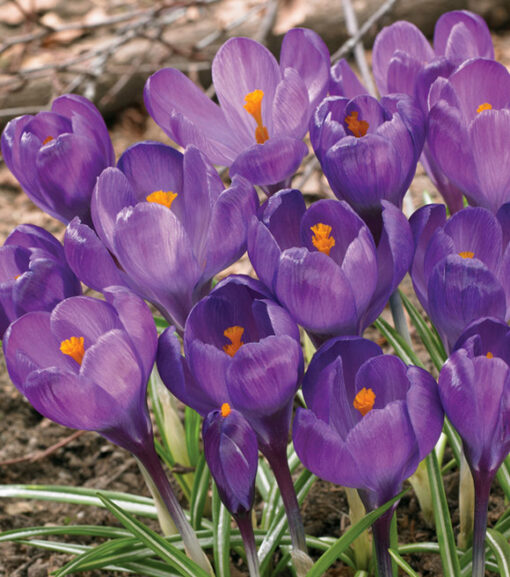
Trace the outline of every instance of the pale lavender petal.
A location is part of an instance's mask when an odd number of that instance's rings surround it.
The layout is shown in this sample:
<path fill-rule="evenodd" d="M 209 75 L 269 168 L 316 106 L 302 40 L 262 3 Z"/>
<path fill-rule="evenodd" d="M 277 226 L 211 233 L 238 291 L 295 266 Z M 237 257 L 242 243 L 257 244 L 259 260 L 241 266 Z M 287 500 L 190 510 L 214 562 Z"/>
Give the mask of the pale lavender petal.
<path fill-rule="evenodd" d="M 305 83 L 296 70 L 292 68 L 288 68 L 284 70 L 282 81 L 278 85 L 276 89 L 272 110 L 273 124 L 273 136 L 285 135 L 298 139 L 302 139 L 307 131 L 310 114 L 308 110 L 309 101 Z"/>
<path fill-rule="evenodd" d="M 330 67 L 330 60 L 328 48 L 318 34 L 311 30 L 296 28 L 287 32 L 283 39 L 280 57 L 280 67 L 282 71 L 289 67 L 296 69 L 307 88 L 310 103 L 308 117 L 319 103 L 326 95 L 328 87 Z"/>
<path fill-rule="evenodd" d="M 268 131 L 270 139 L 273 135 L 272 105 L 275 95 L 276 88 L 282 77 L 277 61 L 268 49 L 252 39 L 246 38 L 230 38 L 218 51 L 213 61 L 212 68 L 213 81 L 219 101 L 224 112 L 231 131 L 235 133 L 242 142 L 243 148 L 255 143 L 255 133 L 256 123 L 254 119 L 244 108 L 246 95 L 256 90 L 263 90 L 264 96 L 262 102 L 262 120 Z"/>
<path fill-rule="evenodd" d="M 368 94 L 368 91 L 360 81 L 346 60 L 342 58 L 331 68 L 331 75 L 329 87 L 329 94 L 334 95 L 343 96 L 350 99 L 361 94 Z"/>

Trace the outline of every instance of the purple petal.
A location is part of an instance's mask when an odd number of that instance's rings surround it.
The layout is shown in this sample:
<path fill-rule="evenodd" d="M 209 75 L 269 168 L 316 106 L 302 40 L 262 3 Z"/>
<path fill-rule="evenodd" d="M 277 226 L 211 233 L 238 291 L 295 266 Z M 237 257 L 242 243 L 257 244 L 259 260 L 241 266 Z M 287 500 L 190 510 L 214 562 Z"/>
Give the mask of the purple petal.
<path fill-rule="evenodd" d="M 410 387 L 407 396 L 407 408 L 413 429 L 415 433 L 419 448 L 420 453 L 419 458 L 420 461 L 431 452 L 438 440 L 442 430 L 444 419 L 442 407 L 440 403 L 437 384 L 433 377 L 426 371 L 418 367 L 411 366 L 407 368 L 407 377 L 410 383 Z"/>
<path fill-rule="evenodd" d="M 411 58 L 420 63 L 424 64 L 433 59 L 434 53 L 421 31 L 414 25 L 406 21 L 399 21 L 384 29 L 378 34 L 374 44 L 373 53 L 373 72 L 379 91 L 383 94 L 394 91 L 387 86 L 388 69 L 391 61 L 397 51 L 402 51 L 403 47 L 407 51 Z M 408 85 L 414 84 L 414 79 L 411 75 L 410 79 L 406 79 Z M 397 92 L 402 92 L 402 90 L 397 90 Z"/>
<path fill-rule="evenodd" d="M 363 85 L 351 68 L 346 60 L 342 58 L 331 68 L 331 75 L 329 87 L 329 93 L 332 95 L 336 95 L 345 97 L 351 99 L 361 94 L 368 94 L 368 90 Z"/>
<path fill-rule="evenodd" d="M 407 376 L 407 367 L 399 358 L 386 355 L 378 355 L 367 360 L 360 368 L 356 376 L 355 395 L 363 388 L 372 389 L 375 394 L 375 400 L 374 409 L 382 409 L 387 405 L 393 401 L 400 400 L 405 400 L 409 389 L 409 382 Z"/>
<path fill-rule="evenodd" d="M 94 290 L 101 292 L 106 287 L 113 285 L 125 285 L 127 280 L 120 269 L 116 265 L 111 255 L 92 229 L 86 225 L 81 223 L 77 216 L 69 224 L 66 230 L 64 241 L 65 255 L 70 268 L 82 282 Z"/>
<path fill-rule="evenodd" d="M 134 191 L 136 202 L 145 201 L 147 196 L 156 190 L 171 191 L 179 194 L 183 188 L 183 155 L 175 149 L 158 142 L 147 141 L 137 143 L 126 150 L 119 159 L 117 167 L 127 178 Z M 174 202 L 177 207 L 179 197 L 179 195 Z"/>
<path fill-rule="evenodd" d="M 328 48 L 318 34 L 311 30 L 296 28 L 287 32 L 283 39 L 280 57 L 280 69 L 284 72 L 286 68 L 294 68 L 303 80 L 307 88 L 310 105 L 309 109 L 308 118 L 319 103 L 327 95 L 330 67 L 330 60 Z"/>
<path fill-rule="evenodd" d="M 99 177 L 92 197 L 91 208 L 92 219 L 98 235 L 110 251 L 114 250 L 113 243 L 114 229 L 118 214 L 127 206 L 134 206 L 137 202 L 136 194 L 126 176 L 117 168 L 108 168 L 103 171 Z"/>
<path fill-rule="evenodd" d="M 124 328 L 132 343 L 134 351 L 143 370 L 142 381 L 146 383 L 149 377 L 154 364 L 158 341 L 157 332 L 153 317 L 151 311 L 142 299 L 123 287 L 109 287 L 103 292 L 108 303 L 114 307 Z"/>
<path fill-rule="evenodd" d="M 72 124 L 72 132 L 76 134 L 90 139 L 94 141 L 97 148 L 101 152 L 105 159 L 105 166 L 113 166 L 115 163 L 115 155 L 107 127 L 99 111 L 88 99 L 76 94 L 66 94 L 54 100 L 52 106 L 52 111 L 69 119 Z"/>
<path fill-rule="evenodd" d="M 242 414 L 232 409 L 225 418 L 220 411 L 214 411 L 208 415 L 203 424 L 203 435 L 205 456 L 223 502 L 227 508 L 234 516 L 247 513 L 253 505 L 255 479 L 258 465 L 258 447 L 256 435 Z"/>
<path fill-rule="evenodd" d="M 473 321 L 484 316 L 489 316 L 504 319 L 506 311 L 505 298 L 503 289 L 495 277 L 482 262 L 475 259 L 464 259 L 457 255 L 450 255 L 435 267 L 430 277 L 428 287 L 429 315 L 434 325 L 446 335 L 449 346 L 452 347 L 466 326 Z"/>
<path fill-rule="evenodd" d="M 426 252 L 431 238 L 437 228 L 444 225 L 446 218 L 446 213 L 444 205 L 434 204 L 430 204 L 420 208 L 411 216 L 409 221 L 412 233 L 414 237 L 415 249 L 411 273 L 414 289 L 421 304 L 425 307 L 428 300 L 427 291 L 428 279 L 425 275 L 424 268 L 424 261 Z"/>
<path fill-rule="evenodd" d="M 258 205 L 258 198 L 254 187 L 242 177 L 234 176 L 231 186 L 223 192 L 214 205 L 204 246 L 206 263 L 202 278 L 209 279 L 222 270 L 237 260 L 246 251 L 247 227 L 256 212 Z M 200 252 L 197 256 L 200 263 Z"/>
<path fill-rule="evenodd" d="M 181 328 L 184 324 L 185 319 L 191 307 L 191 297 L 193 289 L 201 273 L 191 249 L 187 233 L 175 216 L 167 207 L 153 203 L 142 203 L 134 207 L 125 208 L 118 216 L 114 234 L 115 251 L 121 265 L 128 275 L 139 285 L 145 287 L 154 294 L 158 302 Z"/>
<path fill-rule="evenodd" d="M 361 478 L 362 487 L 375 492 L 378 496 L 378 506 L 398 493 L 401 483 L 415 471 L 419 461 L 419 451 L 415 435 L 411 425 L 404 401 L 396 401 L 389 404 L 383 409 L 374 409 L 364 416 L 355 428 L 351 430 L 346 442 L 346 446 L 356 462 Z"/>
<path fill-rule="evenodd" d="M 144 89 L 144 99 L 146 107 L 152 117 L 161 128 L 176 142 L 183 147 L 193 144 L 202 150 L 215 164 L 230 165 L 242 145 L 241 141 L 232 132 L 229 128 L 223 110 L 211 100 L 188 78 L 182 72 L 169 68 L 158 71 L 149 78 Z"/>
<path fill-rule="evenodd" d="M 275 288 L 279 300 L 287 309 L 296 322 L 312 332 L 323 334 L 337 333 L 352 334 L 356 332 L 356 318 L 357 314 L 354 296 L 352 287 L 345 275 L 330 257 L 318 252 L 311 253 L 303 249 L 289 249 L 282 253 L 276 279 Z"/>
<path fill-rule="evenodd" d="M 276 240 L 266 225 L 261 222 L 254 216 L 252 219 L 247 241 L 249 257 L 258 277 L 272 293 L 275 289 L 274 284 L 276 272 L 278 267 L 281 251 Z"/>
<path fill-rule="evenodd" d="M 230 38 L 218 51 L 213 61 L 212 68 L 212 76 L 218 98 L 230 128 L 242 142 L 243 149 L 255 143 L 255 133 L 256 123 L 254 119 L 244 108 L 246 95 L 256 90 L 261 90 L 264 94 L 262 102 L 262 120 L 268 131 L 270 137 L 274 135 L 273 129 L 272 106 L 275 95 L 276 88 L 282 77 L 277 61 L 267 48 L 250 38 Z"/>
<path fill-rule="evenodd" d="M 345 444 L 337 433 L 323 421 L 316 417 L 312 411 L 298 408 L 293 425 L 293 439 L 295 450 L 304 466 L 322 479 L 344 486 L 355 487 L 361 487 L 361 476 L 355 460 L 346 448 Z"/>
<path fill-rule="evenodd" d="M 282 251 L 301 244 L 300 224 L 302 216 L 305 214 L 306 206 L 302 195 L 300 191 L 296 189 L 283 189 L 270 197 L 262 207 L 262 222 L 268 227 Z"/>
<path fill-rule="evenodd" d="M 86 138 L 72 134 L 64 134 L 42 148 L 38 154 L 36 163 L 39 177 L 49 203 L 53 206 L 58 213 L 60 219 L 67 223 L 75 216 L 79 216 L 84 220 L 90 221 L 90 205 L 92 192 L 97 178 L 106 165 L 104 157 L 101 157 L 96 148 L 95 143 Z"/>
<path fill-rule="evenodd" d="M 59 342 L 74 337 L 84 337 L 85 352 L 105 333 L 115 329 L 121 329 L 122 326 L 113 308 L 109 304 L 94 298 L 83 296 L 78 296 L 62 301 L 53 311 L 51 317 L 51 329 L 53 334 Z"/>
<path fill-rule="evenodd" d="M 47 367 L 56 367 L 59 371 L 77 372 L 78 366 L 69 356 L 62 354 L 59 349 L 60 341 L 55 338 L 50 327 L 50 313 L 44 312 L 32 312 L 18 319 L 9 327 L 4 336 L 3 344 L 7 367 L 11 380 L 20 391 L 24 392 L 25 383 L 29 375 L 34 371 Z"/>
<path fill-rule="evenodd" d="M 293 175 L 299 167 L 308 150 L 304 142 L 290 137 L 281 136 L 268 139 L 264 144 L 254 144 L 238 156 L 232 165 L 230 171 L 231 176 L 238 174 L 256 185 L 269 185 L 278 183 L 285 180 Z"/>
<path fill-rule="evenodd" d="M 357 212 L 369 210 L 380 207 L 380 201 L 384 199 L 389 200 L 399 206 L 405 192 L 402 188 L 403 179 L 402 168 L 398 151 L 391 142 L 380 136 L 373 134 L 368 134 L 361 138 L 347 137 L 332 147 L 326 154 L 324 165 L 324 171 L 336 195 L 342 200 L 346 200 Z"/>
<path fill-rule="evenodd" d="M 303 362 L 301 349 L 299 343 L 289 336 L 270 336 L 256 343 L 248 343 L 244 345 L 237 351 L 228 367 L 226 379 L 228 391 L 234 406 L 243 413 L 264 415 L 268 416 L 279 411 L 292 400 L 299 385 Z"/>
<path fill-rule="evenodd" d="M 479 57 L 494 58 L 494 50 L 489 29 L 484 19 L 474 12 L 464 11 L 452 11 L 441 15 L 436 24 L 434 34 L 434 46 L 436 54 L 443 54 L 451 61 L 458 65 L 470 58 Z"/>
<path fill-rule="evenodd" d="M 298 139 L 302 139 L 307 131 L 310 114 L 308 109 L 309 105 L 308 94 L 305 83 L 296 70 L 292 68 L 286 68 L 283 73 L 283 79 L 277 86 L 273 103 L 272 113 L 273 121 L 273 136 L 289 136 Z"/>
<path fill-rule="evenodd" d="M 470 125 L 470 136 L 473 149 L 473 158 L 475 163 L 481 195 L 477 195 L 473 192 L 470 196 L 480 205 L 486 207 L 494 213 L 505 203 L 510 200 L 510 110 L 488 110 L 478 115 Z"/>

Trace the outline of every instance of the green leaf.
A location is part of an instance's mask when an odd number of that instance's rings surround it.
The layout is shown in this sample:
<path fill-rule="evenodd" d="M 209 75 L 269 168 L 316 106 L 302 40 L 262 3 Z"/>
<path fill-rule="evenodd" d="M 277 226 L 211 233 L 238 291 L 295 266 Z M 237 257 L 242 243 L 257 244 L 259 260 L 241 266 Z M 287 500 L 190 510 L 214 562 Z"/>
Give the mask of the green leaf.
<path fill-rule="evenodd" d="M 196 466 L 194 482 L 192 490 L 190 514 L 192 527 L 196 530 L 201 528 L 203 514 L 206 501 L 208 495 L 210 480 L 210 472 L 205 459 L 205 454 L 202 454 Z"/>
<path fill-rule="evenodd" d="M 420 577 L 411 567 L 400 555 L 399 553 L 394 550 L 390 548 L 388 551 L 390 555 L 398 566 L 408 575 L 411 577 Z"/>
<path fill-rule="evenodd" d="M 158 334 L 161 334 L 169 325 L 168 321 L 162 317 L 153 315 Z"/>
<path fill-rule="evenodd" d="M 201 418 L 199 414 L 187 405 L 185 408 L 185 424 L 186 442 L 190 463 L 192 467 L 196 467 L 201 454 L 200 447 L 200 438 Z"/>
<path fill-rule="evenodd" d="M 437 333 L 432 328 L 428 326 L 425 320 L 411 301 L 400 290 L 400 294 L 405 308 L 418 334 L 429 354 L 431 359 L 439 371 L 446 360 L 447 356 L 441 341 L 437 337 Z"/>
<path fill-rule="evenodd" d="M 119 507 L 112 501 L 102 493 L 98 493 L 98 496 L 104 504 L 117 518 L 123 525 L 137 537 L 158 556 L 164 561 L 177 570 L 179 574 L 185 577 L 210 577 L 210 575 L 194 562 L 186 557 L 185 555 L 166 540 L 140 522 L 131 515 Z"/>
<path fill-rule="evenodd" d="M 506 499 L 510 501 L 510 456 L 503 461 L 501 466 L 496 475 L 498 482 L 502 488 L 504 492 Z"/>
<path fill-rule="evenodd" d="M 22 539 L 29 539 L 35 537 L 39 537 L 53 535 L 68 535 L 87 536 L 108 538 L 129 537 L 131 534 L 126 530 L 114 527 L 87 525 L 67 525 L 63 526 L 52 526 L 48 527 L 44 526 L 16 529 L 11 530 L 0 533 L 0 542 L 4 542 Z"/>
<path fill-rule="evenodd" d="M 450 516 L 443 483 L 436 454 L 433 450 L 426 458 L 429 479 L 434 508 L 435 522 L 441 557 L 444 577 L 460 577 L 460 568 Z"/>
<path fill-rule="evenodd" d="M 0 485 L 0 498 L 38 499 L 37 500 L 71 503 L 82 505 L 90 505 L 104 507 L 103 503 L 97 496 L 97 489 L 81 488 L 47 485 Z M 150 518 L 157 519 L 156 509 L 152 499 L 132 494 L 108 491 L 102 491 L 109 499 L 123 507 L 124 510 L 137 515 L 142 515 Z"/>
<path fill-rule="evenodd" d="M 231 515 L 220 499 L 216 484 L 213 481 L 212 505 L 213 527 L 213 548 L 215 569 L 217 577 L 230 577 L 230 551 Z"/>
<path fill-rule="evenodd" d="M 349 528 L 318 560 L 307 573 L 305 577 L 322 577 L 327 570 L 337 559 L 363 531 L 367 530 L 376 520 L 393 506 L 396 502 L 400 500 L 407 491 L 407 488 L 389 501 L 374 511 L 369 513 L 354 525 Z"/>
<path fill-rule="evenodd" d="M 500 533 L 492 529 L 487 529 L 486 540 L 497 561 L 501 577 L 510 577 L 510 545 L 507 539 Z"/>
<path fill-rule="evenodd" d="M 381 317 L 374 322 L 374 326 L 378 329 L 395 351 L 398 356 L 407 364 L 411 364 L 423 368 L 423 365 L 412 349 L 402 336 L 386 321 Z"/>

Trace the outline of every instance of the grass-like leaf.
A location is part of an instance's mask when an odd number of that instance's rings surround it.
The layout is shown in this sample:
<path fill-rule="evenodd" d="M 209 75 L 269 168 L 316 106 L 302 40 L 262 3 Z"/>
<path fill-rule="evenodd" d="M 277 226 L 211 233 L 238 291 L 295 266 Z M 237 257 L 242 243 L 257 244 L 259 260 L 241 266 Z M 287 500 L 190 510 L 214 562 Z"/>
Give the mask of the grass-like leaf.
<path fill-rule="evenodd" d="M 371 526 L 376 520 L 393 506 L 407 492 L 407 488 L 395 497 L 374 511 L 369 513 L 354 525 L 349 528 L 318 560 L 308 572 L 306 577 L 322 577 L 329 567 L 338 559 L 339 555 L 345 551 L 355 539 Z"/>
<path fill-rule="evenodd" d="M 47 485 L 17 485 L 0 485 L 0 498 L 37 499 L 37 500 L 61 502 L 83 505 L 103 507 L 105 506 L 97 496 L 97 489 Z M 153 500 L 149 498 L 132 494 L 108 491 L 102 491 L 103 495 L 130 513 L 156 519 L 157 513 Z"/>
<path fill-rule="evenodd" d="M 510 545 L 507 539 L 499 532 L 488 528 L 486 536 L 486 540 L 496 559 L 498 564 L 500 575 L 502 577 L 510 577 Z"/>
<path fill-rule="evenodd" d="M 506 499 L 510 501 L 510 456 L 508 456 L 502 464 L 500 468 L 497 473 L 497 480 L 504 492 Z"/>
<path fill-rule="evenodd" d="M 438 371 L 440 370 L 447 357 L 446 353 L 440 339 L 437 338 L 437 332 L 432 330 L 411 301 L 400 291 L 403 304 L 410 317 L 411 321 L 415 328 L 430 356 L 430 357 Z"/>
<path fill-rule="evenodd" d="M 184 577 L 210 577 L 210 575 L 194 562 L 186 557 L 186 555 L 172 545 L 166 540 L 140 522 L 134 517 L 118 506 L 102 493 L 98 493 L 98 496 L 104 504 L 117 518 L 123 525 L 137 537 L 159 557 L 175 569 L 178 573 Z"/>
<path fill-rule="evenodd" d="M 212 502 L 213 534 L 213 545 L 214 561 L 217 577 L 230 577 L 230 549 L 231 517 L 230 513 L 222 503 L 215 483 L 213 481 Z"/>
<path fill-rule="evenodd" d="M 200 457 L 196 467 L 194 482 L 192 490 L 190 511 L 191 523 L 193 529 L 197 530 L 201 528 L 203 514 L 206 501 L 208 494 L 210 482 L 210 472 L 205 460 L 205 456 L 203 453 Z"/>
<path fill-rule="evenodd" d="M 185 432 L 186 444 L 191 466 L 196 468 L 201 454 L 200 447 L 200 440 L 201 418 L 199 414 L 190 407 L 186 406 L 185 409 Z"/>
<path fill-rule="evenodd" d="M 405 573 L 411 577 L 420 577 L 411 567 L 401 556 L 399 553 L 392 549 L 388 549 L 389 553 L 392 558 L 395 562 Z"/>
<path fill-rule="evenodd" d="M 380 316 L 374 323 L 375 326 L 393 348 L 398 356 L 407 364 L 412 364 L 423 368 L 423 364 L 403 337 L 386 321 Z"/>
<path fill-rule="evenodd" d="M 433 450 L 426 459 L 431 492 L 433 501 L 436 530 L 440 549 L 444 577 L 460 577 L 460 567 L 455 542 L 452 525 L 442 478 L 436 454 Z"/>

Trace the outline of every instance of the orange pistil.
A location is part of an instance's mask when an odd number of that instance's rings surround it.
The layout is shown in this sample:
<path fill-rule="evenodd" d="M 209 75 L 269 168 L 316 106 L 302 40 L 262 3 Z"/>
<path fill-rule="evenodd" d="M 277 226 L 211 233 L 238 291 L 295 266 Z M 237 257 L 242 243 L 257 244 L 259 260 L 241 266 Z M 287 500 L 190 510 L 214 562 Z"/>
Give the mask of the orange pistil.
<path fill-rule="evenodd" d="M 173 202 L 178 195 L 172 191 L 168 191 L 158 190 L 160 191 L 155 191 L 148 195 L 145 199 L 149 202 L 160 204 L 169 208 L 170 208 Z"/>
<path fill-rule="evenodd" d="M 335 246 L 335 241 L 334 237 L 329 236 L 331 232 L 332 226 L 321 223 L 317 223 L 315 226 L 310 227 L 314 235 L 312 239 L 313 244 L 317 250 L 329 256 L 331 248 Z"/>
<path fill-rule="evenodd" d="M 225 337 L 231 341 L 231 343 L 223 346 L 223 351 L 233 358 L 235 354 L 244 343 L 241 340 L 242 336 L 244 332 L 244 328 L 240 326 L 233 326 L 226 329 L 223 333 Z"/>
<path fill-rule="evenodd" d="M 487 358 L 489 359 L 493 359 L 494 356 L 492 352 L 488 352 L 486 355 Z"/>
<path fill-rule="evenodd" d="M 74 336 L 69 339 L 62 341 L 60 347 L 60 351 L 64 354 L 68 355 L 80 365 L 81 365 L 85 353 L 84 344 L 84 337 L 74 337 Z"/>
<path fill-rule="evenodd" d="M 489 103 L 484 103 L 479 105 L 476 111 L 479 114 L 484 111 L 493 109 L 492 108 L 492 105 Z"/>
<path fill-rule="evenodd" d="M 358 111 L 353 110 L 350 115 L 346 116 L 345 121 L 347 127 L 355 137 L 359 138 L 366 135 L 368 130 L 369 126 L 368 122 L 363 120 L 358 120 Z"/>
<path fill-rule="evenodd" d="M 43 140 L 42 144 L 43 146 L 50 142 L 54 139 L 52 136 L 48 136 Z"/>
<path fill-rule="evenodd" d="M 231 408 L 229 404 L 227 403 L 223 403 L 221 407 L 221 414 L 223 418 L 227 417 L 230 413 L 231 412 Z"/>
<path fill-rule="evenodd" d="M 262 144 L 269 139 L 267 128 L 263 124 L 261 106 L 264 93 L 262 90 L 255 90 L 249 93 L 245 97 L 245 101 L 244 108 L 254 119 L 257 125 L 255 132 L 255 139 L 258 144 Z"/>
<path fill-rule="evenodd" d="M 372 389 L 363 387 L 357 394 L 353 402 L 353 407 L 360 412 L 362 416 L 364 416 L 371 411 L 374 405 L 376 396 Z"/>
<path fill-rule="evenodd" d="M 463 259 L 470 259 L 474 258 L 474 252 L 470 251 L 460 251 L 462 252 L 458 253 Z"/>

